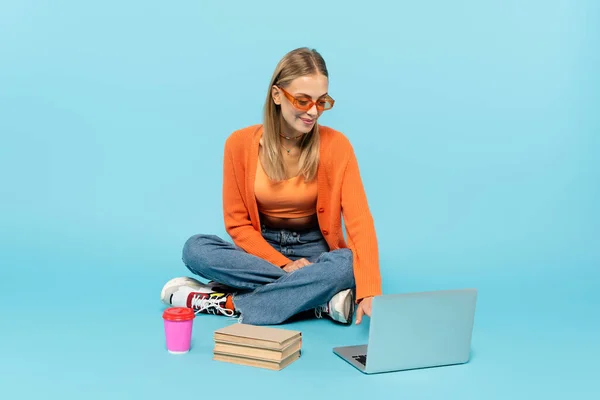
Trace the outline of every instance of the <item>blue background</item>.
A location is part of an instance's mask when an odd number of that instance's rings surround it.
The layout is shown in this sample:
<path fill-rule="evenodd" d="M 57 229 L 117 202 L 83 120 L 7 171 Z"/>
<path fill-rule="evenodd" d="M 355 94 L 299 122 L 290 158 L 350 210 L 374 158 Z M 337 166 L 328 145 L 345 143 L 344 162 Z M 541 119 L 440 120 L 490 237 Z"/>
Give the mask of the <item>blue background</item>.
<path fill-rule="evenodd" d="M 0 203 L 1 209 L 0 256 L 0 398 L 61 398 L 114 399 L 221 396 L 276 398 L 288 394 L 294 398 L 416 398 L 472 399 L 595 397 L 599 358 L 600 166 L 599 4 L 593 0 L 362 2 L 198 1 L 1 1 L 0 5 Z M 323 320 L 298 322 L 289 326 L 304 331 L 304 357 L 279 373 L 211 361 L 212 331 L 231 322 L 223 317 L 199 316 L 194 325 L 194 351 L 182 357 L 169 356 L 164 348 L 159 291 L 165 281 L 186 272 L 180 260 L 182 243 L 193 233 L 224 233 L 221 212 L 221 165 L 224 140 L 234 130 L 260 121 L 264 97 L 273 69 L 285 52 L 302 45 L 318 48 L 331 70 L 330 91 L 338 103 L 320 122 L 345 132 L 355 147 L 380 240 L 382 274 L 386 293 L 476 286 L 480 290 L 471 364 L 365 377 L 330 353 L 333 346 L 366 342 L 369 323 L 344 328 Z"/>

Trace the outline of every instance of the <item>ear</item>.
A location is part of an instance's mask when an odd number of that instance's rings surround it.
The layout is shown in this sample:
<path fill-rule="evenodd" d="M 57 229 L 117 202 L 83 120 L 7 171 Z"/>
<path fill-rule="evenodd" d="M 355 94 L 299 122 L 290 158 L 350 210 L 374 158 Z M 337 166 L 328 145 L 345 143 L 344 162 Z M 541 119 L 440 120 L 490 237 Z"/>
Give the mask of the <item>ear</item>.
<path fill-rule="evenodd" d="M 277 105 L 281 105 L 281 94 L 278 88 L 274 85 L 273 87 L 272 85 L 272 93 L 271 91 L 273 102 Z"/>

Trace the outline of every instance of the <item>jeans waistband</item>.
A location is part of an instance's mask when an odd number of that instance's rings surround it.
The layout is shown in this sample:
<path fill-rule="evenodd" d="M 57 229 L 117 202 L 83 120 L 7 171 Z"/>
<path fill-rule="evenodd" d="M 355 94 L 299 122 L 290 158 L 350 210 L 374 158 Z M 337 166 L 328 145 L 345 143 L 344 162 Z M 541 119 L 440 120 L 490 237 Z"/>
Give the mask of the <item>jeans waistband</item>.
<path fill-rule="evenodd" d="M 261 235 L 268 241 L 284 247 L 288 246 L 301 245 L 309 243 L 313 243 L 322 242 L 324 239 L 320 230 L 318 227 L 310 229 L 300 230 L 279 229 L 275 229 L 264 227 Z"/>

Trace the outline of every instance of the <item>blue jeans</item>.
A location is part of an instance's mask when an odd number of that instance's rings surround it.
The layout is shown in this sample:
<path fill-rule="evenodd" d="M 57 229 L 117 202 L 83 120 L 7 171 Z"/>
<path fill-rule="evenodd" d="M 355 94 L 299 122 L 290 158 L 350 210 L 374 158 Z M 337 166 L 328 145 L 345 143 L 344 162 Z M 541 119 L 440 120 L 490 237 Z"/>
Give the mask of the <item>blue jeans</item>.
<path fill-rule="evenodd" d="M 306 258 L 311 264 L 289 273 L 265 260 L 244 251 L 238 247 L 214 235 L 195 235 L 188 239 L 183 248 L 183 262 L 191 272 L 201 277 L 229 287 L 235 290 L 233 302 L 244 323 L 256 325 L 273 325 L 282 323 L 296 315 L 326 303 L 337 293 L 343 290 L 355 287 L 352 252 L 348 249 L 330 250 L 319 229 L 303 231 L 275 230 L 263 226 L 262 234 L 269 244 L 291 260 Z"/>

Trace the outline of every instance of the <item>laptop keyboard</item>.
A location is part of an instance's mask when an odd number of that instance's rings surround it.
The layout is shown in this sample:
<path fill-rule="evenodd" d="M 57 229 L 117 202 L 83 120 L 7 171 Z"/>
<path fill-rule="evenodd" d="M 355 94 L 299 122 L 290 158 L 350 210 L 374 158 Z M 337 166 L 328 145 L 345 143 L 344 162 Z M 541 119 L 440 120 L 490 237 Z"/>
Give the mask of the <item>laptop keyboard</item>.
<path fill-rule="evenodd" d="M 356 355 L 351 357 L 353 358 L 353 359 L 365 366 L 366 366 L 366 355 Z"/>

